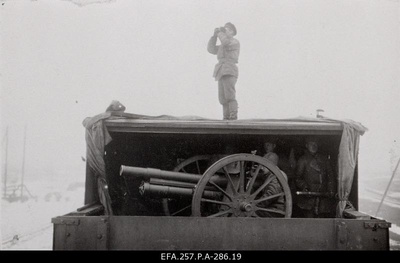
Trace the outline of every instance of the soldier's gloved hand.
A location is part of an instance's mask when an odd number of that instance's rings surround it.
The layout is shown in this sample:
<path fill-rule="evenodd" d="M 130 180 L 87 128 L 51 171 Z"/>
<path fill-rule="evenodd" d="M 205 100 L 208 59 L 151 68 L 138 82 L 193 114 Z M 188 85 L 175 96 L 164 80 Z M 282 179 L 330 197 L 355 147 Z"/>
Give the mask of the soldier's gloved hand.
<path fill-rule="evenodd" d="M 215 28 L 214 32 L 214 36 L 217 36 L 220 31 L 220 29 L 219 28 Z"/>

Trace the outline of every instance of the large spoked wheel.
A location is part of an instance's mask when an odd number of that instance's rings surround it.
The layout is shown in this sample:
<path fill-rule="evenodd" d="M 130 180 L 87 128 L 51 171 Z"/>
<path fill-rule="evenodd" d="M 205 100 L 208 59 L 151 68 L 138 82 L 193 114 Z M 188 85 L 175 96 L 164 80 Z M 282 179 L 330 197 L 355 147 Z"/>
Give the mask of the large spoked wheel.
<path fill-rule="evenodd" d="M 292 199 L 290 189 L 288 185 L 287 180 L 279 168 L 265 158 L 249 154 L 235 154 L 223 158 L 211 165 L 203 175 L 196 186 L 192 201 L 192 216 L 213 217 L 283 217 L 287 218 L 291 217 L 292 209 Z M 212 180 L 215 175 L 225 178 L 225 182 Z M 212 198 L 204 193 L 211 191 L 215 192 Z"/>
<path fill-rule="evenodd" d="M 210 155 L 198 155 L 187 159 L 178 164 L 172 171 L 178 172 L 196 174 L 202 175 L 207 169 L 210 165 L 210 162 L 213 157 Z M 164 213 L 167 216 L 191 216 L 191 199 L 185 198 L 178 199 L 164 198 L 162 201 Z"/>

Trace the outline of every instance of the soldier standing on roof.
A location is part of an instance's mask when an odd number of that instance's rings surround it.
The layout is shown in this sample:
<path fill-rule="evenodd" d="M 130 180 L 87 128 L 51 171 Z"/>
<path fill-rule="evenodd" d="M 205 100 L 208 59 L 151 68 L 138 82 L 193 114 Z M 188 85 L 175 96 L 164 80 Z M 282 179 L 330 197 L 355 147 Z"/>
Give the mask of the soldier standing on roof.
<path fill-rule="evenodd" d="M 215 67 L 213 76 L 218 83 L 218 95 L 220 104 L 223 106 L 223 120 L 236 120 L 238 112 L 238 104 L 236 98 L 236 92 L 235 87 L 238 76 L 238 69 L 237 65 L 240 51 L 240 44 L 238 40 L 232 37 L 237 34 L 236 28 L 232 23 L 228 22 L 224 27 L 217 28 L 214 30 L 214 34 L 209 40 L 207 49 L 209 53 L 217 55 L 218 62 Z M 218 38 L 222 45 L 216 45 Z"/>

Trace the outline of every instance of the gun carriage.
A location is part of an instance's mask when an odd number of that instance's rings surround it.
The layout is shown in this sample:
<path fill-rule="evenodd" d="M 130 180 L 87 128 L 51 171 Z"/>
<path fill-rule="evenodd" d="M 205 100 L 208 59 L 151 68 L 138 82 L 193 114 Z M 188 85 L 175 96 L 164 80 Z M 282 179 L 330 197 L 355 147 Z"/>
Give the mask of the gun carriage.
<path fill-rule="evenodd" d="M 124 176 L 129 175 L 150 179 L 147 181 L 143 181 L 139 189 L 142 195 L 147 195 L 166 198 L 164 205 L 168 215 L 178 215 L 191 207 L 191 215 L 196 216 L 205 216 L 209 217 L 228 216 L 260 217 L 257 211 L 264 211 L 263 216 L 276 217 L 290 217 L 292 208 L 291 195 L 289 186 L 278 167 L 261 157 L 249 154 L 237 154 L 224 157 L 214 163 L 202 174 L 204 175 L 180 172 L 171 172 L 154 169 L 146 169 L 135 167 L 131 167 L 121 166 L 120 174 Z M 184 202 L 183 207 L 171 214 L 169 206 L 169 199 L 173 199 L 174 196 L 181 200 L 184 197 L 192 197 L 192 201 L 188 201 Z M 262 195 L 263 190 L 268 189 L 274 180 L 280 184 L 282 190 L 272 195 Z M 284 198 L 285 204 L 279 209 L 274 206 L 278 198 Z M 201 160 L 196 155 L 194 160 Z M 206 160 L 212 159 L 211 155 L 209 158 L 205 157 Z M 265 204 L 272 206 L 273 208 L 269 208 Z M 180 170 L 176 168 L 173 170 Z"/>
<path fill-rule="evenodd" d="M 306 249 L 329 250 L 387 250 L 389 246 L 388 229 L 391 224 L 358 211 L 358 137 L 364 133 L 353 123 L 317 118 L 307 118 L 280 120 L 249 120 L 227 121 L 209 120 L 200 118 L 163 116 L 153 117 L 117 112 L 107 112 L 85 120 L 87 149 L 86 187 L 83 207 L 65 215 L 53 218 L 54 230 L 53 249 L 91 249 L 166 250 L 302 250 Z M 305 136 L 317 135 L 322 143 L 320 148 L 329 158 L 334 168 L 337 190 L 333 196 L 329 193 L 297 190 L 294 181 L 294 163 L 303 152 Z M 330 214 L 324 218 L 302 218 L 296 207 L 297 197 L 312 196 L 331 200 Z M 277 152 L 279 159 L 278 166 L 261 156 L 263 140 L 272 136 L 277 137 L 279 141 Z M 349 168 L 345 164 L 351 154 L 354 166 Z M 234 151 L 225 149 L 227 145 L 233 146 Z M 345 153 L 343 148 L 355 150 Z"/>

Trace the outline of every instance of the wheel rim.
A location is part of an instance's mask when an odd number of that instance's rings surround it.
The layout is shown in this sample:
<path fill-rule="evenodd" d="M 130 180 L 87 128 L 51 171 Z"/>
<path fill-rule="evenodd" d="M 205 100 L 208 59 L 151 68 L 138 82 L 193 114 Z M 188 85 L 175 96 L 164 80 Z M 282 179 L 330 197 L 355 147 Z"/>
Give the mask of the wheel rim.
<path fill-rule="evenodd" d="M 197 184 L 194 193 L 192 201 L 192 216 L 221 217 L 284 217 L 286 218 L 291 217 L 292 207 L 292 200 L 289 186 L 283 174 L 278 167 L 266 159 L 262 157 L 249 154 L 234 154 L 221 159 L 209 167 Z M 213 187 L 215 191 L 220 193 L 220 198 L 216 199 L 204 198 L 203 196 L 206 186 Z M 213 176 L 218 174 L 226 177 L 227 182 L 225 186 L 217 185 L 210 180 Z M 276 191 L 270 191 L 275 188 Z"/>

